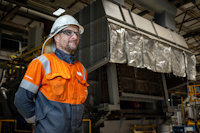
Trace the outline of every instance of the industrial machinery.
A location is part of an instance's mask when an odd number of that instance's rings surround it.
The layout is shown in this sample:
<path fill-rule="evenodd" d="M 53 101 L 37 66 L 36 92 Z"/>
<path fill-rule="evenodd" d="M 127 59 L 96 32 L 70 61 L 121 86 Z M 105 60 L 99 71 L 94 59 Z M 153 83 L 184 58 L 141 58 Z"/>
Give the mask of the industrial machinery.
<path fill-rule="evenodd" d="M 196 129 L 195 126 L 174 126 L 173 129 L 173 133 L 196 133 Z"/>
<path fill-rule="evenodd" d="M 177 123 L 174 122 L 173 132 L 174 131 L 176 133 L 176 132 L 180 133 L 188 131 L 195 132 L 195 133 L 200 131 L 200 113 L 199 115 L 200 109 L 200 85 L 199 84 L 195 85 L 188 85 L 187 88 L 187 96 L 184 101 L 182 96 L 182 102 L 183 103 L 179 104 L 179 111 L 177 111 L 175 115 L 177 115 L 177 119 L 178 119 Z"/>
<path fill-rule="evenodd" d="M 186 98 L 190 100 L 186 101 L 184 102 L 186 102 L 185 109 L 185 110 L 187 114 L 184 116 L 186 120 L 187 125 L 192 125 L 196 127 L 199 132 L 200 130 L 200 84 L 196 85 L 192 85 L 188 86 L 188 98 Z"/>
<path fill-rule="evenodd" d="M 166 79 L 166 73 L 181 77 L 187 77 L 188 80 L 195 80 L 196 73 L 195 66 L 196 64 L 194 55 L 189 50 L 182 36 L 171 30 L 163 27 L 151 21 L 141 17 L 117 3 L 104 0 L 98 0 L 75 15 L 80 24 L 84 26 L 85 31 L 81 38 L 77 55 L 77 59 L 82 62 L 87 69 L 88 73 L 89 93 L 88 98 L 85 104 L 85 119 L 90 119 L 92 124 L 92 132 L 113 133 L 126 133 L 133 132 L 133 125 L 161 125 L 166 123 L 170 118 L 169 114 L 173 111 L 170 106 L 168 94 L 168 89 Z M 14 85 L 13 90 L 13 95 L 18 86 L 18 85 Z M 89 132 L 86 124 L 85 127 L 85 132 Z M 23 76 L 22 72 L 19 79 Z M 31 61 L 29 57 L 27 61 Z M 158 130 L 157 126 L 154 130 Z M 16 82 L 17 77 L 14 78 Z"/>
<path fill-rule="evenodd" d="M 0 108 L 1 106 L 0 115 L 0 133 L 11 133 L 24 132 L 31 133 L 32 131 L 32 125 L 26 123 L 22 116 L 19 114 L 14 104 L 14 100 L 15 92 L 16 92 L 23 77 L 27 68 L 28 63 L 34 58 L 40 55 L 41 50 L 41 46 L 40 46 L 23 53 L 20 51 L 13 55 L 10 55 L 10 60 L 4 62 L 1 67 L 0 89 Z"/>
<path fill-rule="evenodd" d="M 172 30 L 163 27 L 151 21 L 141 17 L 127 9 L 124 6 L 112 1 L 102 0 L 97 0 L 88 7 L 79 12 L 75 16 L 84 27 L 85 31 L 80 41 L 79 51 L 77 55 L 78 59 L 83 62 L 89 73 L 88 81 L 90 85 L 88 100 L 86 104 L 87 108 L 87 112 L 92 112 L 87 115 L 92 121 L 95 127 L 100 129 L 100 132 L 130 132 L 132 125 L 151 125 L 153 124 L 158 125 L 167 124 L 173 111 L 168 100 L 168 88 L 166 80 L 166 73 L 169 73 L 179 77 L 187 77 L 186 80 L 195 80 L 196 72 L 196 66 L 195 57 L 189 50 L 184 38 Z"/>
<path fill-rule="evenodd" d="M 149 125 L 143 126 L 145 125 L 142 126 L 134 125 L 133 129 L 133 133 L 156 133 L 155 126 L 156 125 Z"/>

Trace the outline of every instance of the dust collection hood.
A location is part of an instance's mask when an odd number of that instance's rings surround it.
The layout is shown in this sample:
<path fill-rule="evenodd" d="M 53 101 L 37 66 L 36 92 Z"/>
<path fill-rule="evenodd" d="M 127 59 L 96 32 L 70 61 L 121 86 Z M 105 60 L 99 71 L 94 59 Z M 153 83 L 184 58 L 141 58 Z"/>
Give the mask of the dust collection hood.
<path fill-rule="evenodd" d="M 177 76 L 183 77 L 187 77 L 188 80 L 196 80 L 196 61 L 195 57 L 189 50 L 184 38 L 175 32 L 161 26 L 140 16 L 131 12 L 119 4 L 104 0 L 97 0 L 96 2 L 92 3 L 89 7 L 85 8 L 75 16 L 84 27 L 86 32 L 81 37 L 78 55 L 79 60 L 82 61 L 88 70 L 90 72 L 96 69 L 109 62 L 114 63 L 126 63 L 130 66 L 141 68 L 146 68 L 155 72 L 166 73 L 172 73 Z"/>

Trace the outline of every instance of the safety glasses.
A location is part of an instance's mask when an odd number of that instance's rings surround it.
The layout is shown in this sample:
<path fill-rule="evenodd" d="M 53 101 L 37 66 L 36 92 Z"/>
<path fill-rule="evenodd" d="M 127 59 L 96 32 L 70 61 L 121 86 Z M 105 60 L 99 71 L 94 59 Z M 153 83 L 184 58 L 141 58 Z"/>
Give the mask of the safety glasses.
<path fill-rule="evenodd" d="M 63 30 L 58 33 L 62 33 L 68 36 L 71 36 L 72 37 L 75 33 L 77 37 L 80 37 L 80 33 L 78 32 L 76 32 L 72 30 Z"/>

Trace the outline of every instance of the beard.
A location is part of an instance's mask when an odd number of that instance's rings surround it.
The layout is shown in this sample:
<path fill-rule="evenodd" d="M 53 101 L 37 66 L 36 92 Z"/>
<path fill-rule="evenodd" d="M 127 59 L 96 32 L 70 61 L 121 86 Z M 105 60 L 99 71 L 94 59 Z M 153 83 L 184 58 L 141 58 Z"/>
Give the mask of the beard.
<path fill-rule="evenodd" d="M 63 51 L 69 54 L 74 54 L 78 47 L 78 45 L 77 41 L 69 41 L 69 42 L 65 44 L 65 45 L 64 47 L 61 43 L 60 46 L 62 50 L 65 50 Z"/>

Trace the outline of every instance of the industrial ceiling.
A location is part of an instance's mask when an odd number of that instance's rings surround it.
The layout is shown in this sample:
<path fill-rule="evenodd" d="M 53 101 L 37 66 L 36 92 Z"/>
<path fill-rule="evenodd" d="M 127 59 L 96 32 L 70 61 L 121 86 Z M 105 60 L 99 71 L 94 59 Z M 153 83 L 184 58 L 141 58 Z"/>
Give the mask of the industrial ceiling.
<path fill-rule="evenodd" d="M 25 40 L 28 38 L 27 35 L 28 29 L 38 24 L 42 25 L 44 28 L 44 35 L 48 35 L 50 29 L 53 22 L 56 18 L 52 13 L 59 8 L 62 8 L 66 10 L 65 14 L 73 15 L 77 13 L 85 7 L 86 7 L 96 0 L 19 0 L 0 0 L 0 10 L 1 20 L 0 25 L 2 34 L 6 34 L 4 36 L 16 39 L 20 39 Z M 167 0 L 172 6 L 176 7 L 177 11 L 175 16 L 175 20 L 176 32 L 183 36 L 187 43 L 189 48 L 196 56 L 197 64 L 200 64 L 200 0 Z M 137 0 L 114 0 L 122 3 L 124 7 L 137 14 L 147 19 L 154 21 L 155 17 L 155 12 L 144 7 L 138 4 L 137 5 Z M 151 0 L 154 1 L 156 0 Z"/>

